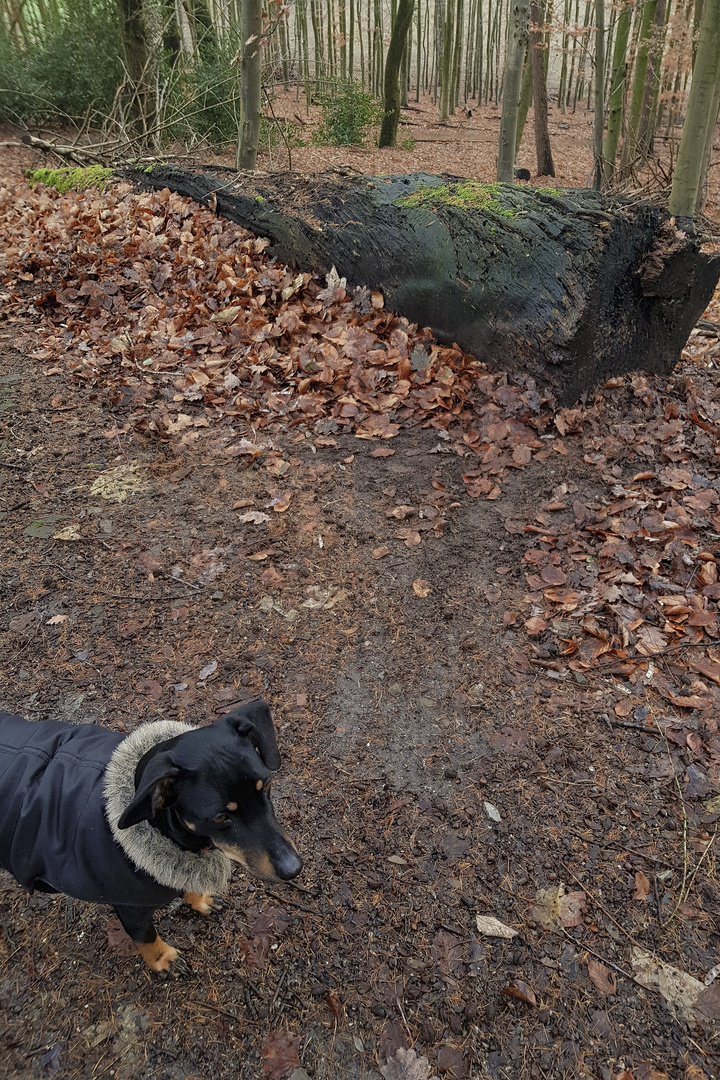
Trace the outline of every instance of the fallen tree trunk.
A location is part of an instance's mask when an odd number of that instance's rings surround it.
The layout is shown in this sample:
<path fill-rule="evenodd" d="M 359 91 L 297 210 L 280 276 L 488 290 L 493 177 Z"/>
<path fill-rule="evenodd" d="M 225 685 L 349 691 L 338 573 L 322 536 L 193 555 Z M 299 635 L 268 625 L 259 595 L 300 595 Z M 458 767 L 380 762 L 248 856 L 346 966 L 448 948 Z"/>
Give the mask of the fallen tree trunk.
<path fill-rule="evenodd" d="M 134 176 L 141 185 L 170 189 L 198 200 L 270 241 L 273 257 L 325 273 L 334 265 L 349 284 L 383 291 L 386 305 L 433 331 L 440 342 L 456 342 L 466 351 L 502 370 L 529 372 L 566 404 L 576 400 L 585 390 L 611 376 L 638 368 L 667 373 L 676 363 L 691 330 L 710 299 L 720 276 L 720 256 L 703 254 L 691 230 L 681 232 L 665 212 L 650 204 L 611 199 L 589 190 L 550 191 L 421 174 L 386 177 L 324 175 L 313 177 L 285 175 L 270 178 L 201 174 L 163 165 Z"/>

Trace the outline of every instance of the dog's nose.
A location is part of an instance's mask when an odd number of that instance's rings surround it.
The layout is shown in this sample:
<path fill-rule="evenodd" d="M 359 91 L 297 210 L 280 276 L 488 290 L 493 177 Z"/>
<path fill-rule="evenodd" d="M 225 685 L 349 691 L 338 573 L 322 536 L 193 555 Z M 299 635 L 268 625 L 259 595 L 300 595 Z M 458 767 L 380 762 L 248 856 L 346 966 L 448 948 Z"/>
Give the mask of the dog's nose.
<path fill-rule="evenodd" d="M 288 849 L 279 860 L 275 868 L 277 874 L 280 879 L 288 881 L 298 876 L 301 871 L 303 866 L 303 862 L 299 855 L 293 849 Z"/>

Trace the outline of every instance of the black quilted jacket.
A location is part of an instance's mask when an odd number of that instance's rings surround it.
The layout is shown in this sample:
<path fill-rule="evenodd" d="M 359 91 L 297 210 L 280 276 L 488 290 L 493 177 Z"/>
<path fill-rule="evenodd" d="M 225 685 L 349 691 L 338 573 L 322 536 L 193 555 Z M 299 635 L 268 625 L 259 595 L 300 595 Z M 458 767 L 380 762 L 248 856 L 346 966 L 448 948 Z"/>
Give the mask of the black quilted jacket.
<path fill-rule="evenodd" d="M 135 867 L 112 837 L 104 812 L 103 777 L 110 756 L 125 736 L 93 725 L 72 725 L 54 721 L 34 722 L 0 711 L 0 864 L 28 889 L 61 892 L 86 901 L 123 906 L 161 907 L 181 893 L 158 884 L 145 872 Z"/>

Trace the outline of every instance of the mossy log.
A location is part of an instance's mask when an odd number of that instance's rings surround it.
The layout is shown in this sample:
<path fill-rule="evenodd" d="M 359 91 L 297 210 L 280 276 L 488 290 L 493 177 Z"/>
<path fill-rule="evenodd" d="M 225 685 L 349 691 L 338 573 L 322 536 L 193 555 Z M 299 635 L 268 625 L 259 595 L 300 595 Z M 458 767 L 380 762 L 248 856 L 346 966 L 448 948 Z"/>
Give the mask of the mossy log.
<path fill-rule="evenodd" d="M 667 373 L 677 361 L 690 332 L 711 297 L 720 276 L 720 256 L 703 254 L 688 221 L 683 232 L 662 209 L 648 203 L 611 199 L 589 189 L 556 191 L 419 174 L 379 177 L 337 175 L 252 177 L 193 172 L 163 165 L 135 175 L 141 185 L 172 190 L 191 197 L 271 241 L 271 254 L 284 262 L 325 273 L 334 265 L 349 284 L 383 291 L 386 305 L 434 332 L 440 342 L 457 342 L 460 347 L 497 368 L 531 373 L 564 403 L 572 403 L 587 389 L 611 376 L 638 368 Z"/>

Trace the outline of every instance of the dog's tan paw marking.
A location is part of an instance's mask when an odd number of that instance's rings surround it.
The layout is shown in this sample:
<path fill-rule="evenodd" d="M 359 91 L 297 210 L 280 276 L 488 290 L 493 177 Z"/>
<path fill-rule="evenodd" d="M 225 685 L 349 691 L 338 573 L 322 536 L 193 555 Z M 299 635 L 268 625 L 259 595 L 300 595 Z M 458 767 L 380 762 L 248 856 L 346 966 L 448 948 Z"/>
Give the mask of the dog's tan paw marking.
<path fill-rule="evenodd" d="M 158 935 L 154 942 L 146 944 L 141 943 L 137 944 L 138 951 L 147 965 L 152 971 L 165 976 L 174 976 L 185 973 L 188 969 L 187 965 L 176 949 L 163 941 Z"/>
<path fill-rule="evenodd" d="M 208 892 L 200 893 L 186 892 L 184 895 L 184 901 L 196 911 L 201 914 L 208 915 L 213 911 L 221 910 L 224 906 L 223 902 Z"/>

